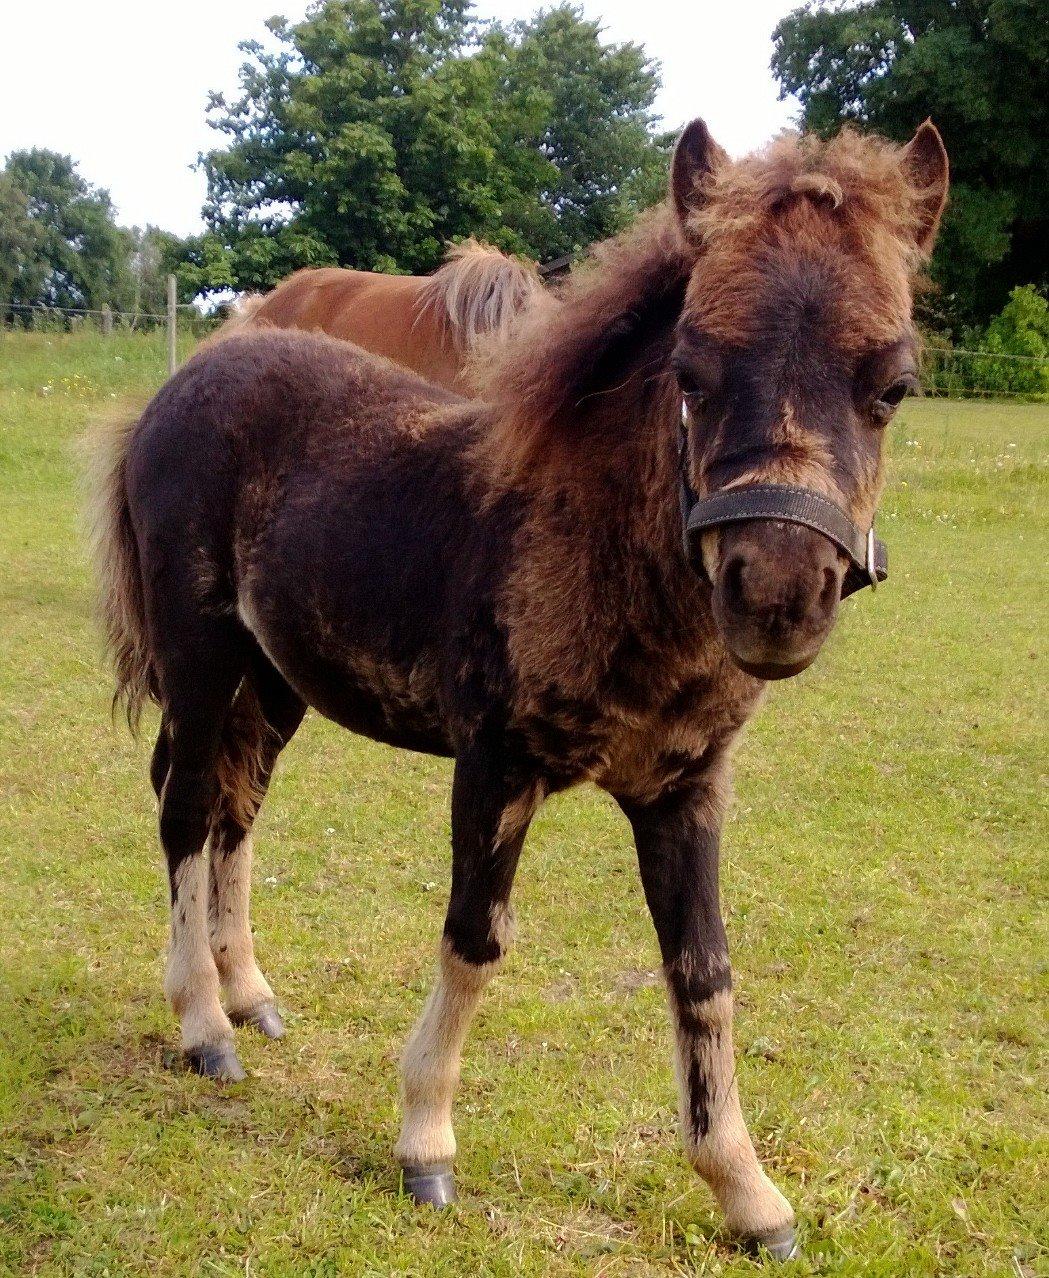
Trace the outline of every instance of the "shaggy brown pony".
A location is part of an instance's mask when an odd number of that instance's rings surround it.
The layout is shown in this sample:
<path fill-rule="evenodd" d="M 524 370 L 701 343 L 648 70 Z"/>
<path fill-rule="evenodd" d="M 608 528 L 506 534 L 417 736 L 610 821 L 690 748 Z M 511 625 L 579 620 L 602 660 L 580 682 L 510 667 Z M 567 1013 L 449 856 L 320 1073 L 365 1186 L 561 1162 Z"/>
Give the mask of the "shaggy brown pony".
<path fill-rule="evenodd" d="M 480 373 L 484 403 L 464 401 L 343 343 L 312 335 L 259 330 L 232 337 L 191 359 L 111 445 L 97 492 L 103 612 L 122 696 L 133 722 L 148 698 L 162 711 L 152 770 L 172 891 L 172 933 L 165 984 L 191 1065 L 211 1076 L 241 1078 L 232 1026 L 282 1032 L 271 990 L 255 963 L 248 915 L 251 827 L 277 757 L 310 705 L 349 729 L 400 747 L 453 756 L 451 889 L 437 980 L 403 1058 L 403 1126 L 396 1150 L 409 1190 L 421 1201 L 444 1203 L 453 1195 L 451 1110 L 462 1045 L 478 999 L 511 942 L 511 885 L 531 816 L 547 795 L 588 780 L 614 795 L 631 824 L 662 956 L 675 1028 L 681 1123 L 686 1151 L 721 1203 L 731 1230 L 783 1257 L 794 1251 L 792 1209 L 760 1168 L 742 1117 L 733 1067 L 731 978 L 718 897 L 718 849 L 732 745 L 771 679 L 811 663 L 834 623 L 856 557 L 800 516 L 739 516 L 711 528 L 695 521 L 705 502 L 803 495 L 860 530 L 869 528 L 881 490 L 884 426 L 917 374 L 910 282 L 931 248 L 946 196 L 948 163 L 937 131 L 926 123 L 905 149 L 846 131 L 831 142 L 790 136 L 740 163 L 728 162 L 697 120 L 676 147 L 668 206 L 604 252 L 572 285 L 562 307 L 532 316 Z M 689 541 L 683 548 L 680 494 L 687 493 Z"/>
<path fill-rule="evenodd" d="M 402 276 L 329 267 L 299 270 L 263 297 L 247 297 L 217 336 L 223 339 L 243 324 L 324 332 L 384 356 L 439 385 L 461 391 L 465 389 L 463 365 L 481 337 L 504 338 L 519 313 L 551 299 L 533 266 L 472 239 L 450 248 L 444 264 L 428 277 Z"/>

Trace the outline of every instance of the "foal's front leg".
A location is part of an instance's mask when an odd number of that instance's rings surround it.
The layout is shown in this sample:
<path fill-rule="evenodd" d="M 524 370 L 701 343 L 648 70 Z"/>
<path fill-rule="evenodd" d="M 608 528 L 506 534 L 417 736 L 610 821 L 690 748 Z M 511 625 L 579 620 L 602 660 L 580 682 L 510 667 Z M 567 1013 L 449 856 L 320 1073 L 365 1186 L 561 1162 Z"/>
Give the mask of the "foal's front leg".
<path fill-rule="evenodd" d="M 721 807 L 716 781 L 710 779 L 646 805 L 620 800 L 634 831 L 644 889 L 658 935 L 676 1035 L 676 1063 L 682 1135 L 690 1161 L 711 1187 L 724 1212 L 729 1229 L 747 1241 L 763 1245 L 777 1259 L 789 1259 L 795 1252 L 793 1211 L 761 1169 L 741 1114 L 733 1061 L 731 977 L 725 933 L 719 908 L 718 865 Z"/>
<path fill-rule="evenodd" d="M 416 1201 L 443 1206 L 455 1199 L 451 1163 L 457 1149 L 451 1121 L 452 1100 L 459 1077 L 461 1050 L 482 991 L 498 969 L 513 937 L 509 900 L 514 874 L 530 819 L 544 794 L 535 776 L 509 764 L 500 754 L 471 750 L 457 758 L 452 791 L 452 887 L 441 947 L 439 978 L 407 1043 L 402 1060 L 402 1128 L 394 1153 L 404 1170 L 404 1186 Z"/>

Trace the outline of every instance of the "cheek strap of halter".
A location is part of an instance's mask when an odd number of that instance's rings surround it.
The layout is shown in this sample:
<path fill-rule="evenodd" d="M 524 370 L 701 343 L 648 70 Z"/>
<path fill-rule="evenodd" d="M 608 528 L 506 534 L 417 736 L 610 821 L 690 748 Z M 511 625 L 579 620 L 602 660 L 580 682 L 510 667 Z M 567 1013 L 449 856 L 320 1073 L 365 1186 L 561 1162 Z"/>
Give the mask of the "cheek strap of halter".
<path fill-rule="evenodd" d="M 701 549 L 701 538 L 704 531 L 727 524 L 752 520 L 777 520 L 806 526 L 824 535 L 844 553 L 850 562 L 842 583 L 841 599 L 867 586 L 874 588 L 888 575 L 888 552 L 885 543 L 875 537 L 873 525 L 865 532 L 860 530 L 841 507 L 820 492 L 799 486 L 780 484 L 752 484 L 721 490 L 701 499 L 694 491 L 688 473 L 688 437 L 687 412 L 683 405 L 679 430 L 679 488 L 685 555 L 692 565 L 703 577 L 707 577 Z"/>

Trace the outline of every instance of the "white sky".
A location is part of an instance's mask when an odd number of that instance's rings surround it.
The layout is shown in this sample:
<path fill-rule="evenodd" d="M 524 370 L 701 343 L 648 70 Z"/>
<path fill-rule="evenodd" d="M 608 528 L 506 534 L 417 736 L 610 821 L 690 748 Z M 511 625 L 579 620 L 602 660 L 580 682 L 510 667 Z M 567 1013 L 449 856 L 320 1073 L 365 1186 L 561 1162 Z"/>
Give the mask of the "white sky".
<path fill-rule="evenodd" d="M 263 34 L 262 22 L 275 11 L 295 20 L 305 12 L 306 0 L 108 0 L 33 0 L 4 4 L 0 21 L 0 159 L 15 149 L 38 145 L 71 154 L 87 180 L 109 189 L 124 225 L 153 223 L 182 234 L 199 231 L 205 179 L 191 168 L 197 154 L 221 140 L 205 123 L 204 110 L 209 89 L 235 91 L 241 57 L 236 43 Z M 703 114 L 716 139 L 737 155 L 759 144 L 790 122 L 792 103 L 780 102 L 768 67 L 775 22 L 798 3 L 787 0 L 581 0 L 587 17 L 601 19 L 609 39 L 640 42 L 663 66 L 664 89 L 657 104 L 668 128 Z M 476 15 L 506 19 L 531 16 L 541 0 L 477 0 Z"/>

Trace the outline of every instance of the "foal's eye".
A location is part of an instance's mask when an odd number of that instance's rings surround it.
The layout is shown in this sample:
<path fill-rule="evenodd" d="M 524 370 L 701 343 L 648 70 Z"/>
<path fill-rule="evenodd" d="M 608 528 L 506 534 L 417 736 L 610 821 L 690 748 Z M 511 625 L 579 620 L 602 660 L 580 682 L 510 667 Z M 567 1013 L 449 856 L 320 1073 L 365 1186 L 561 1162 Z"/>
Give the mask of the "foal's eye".
<path fill-rule="evenodd" d="M 687 367 L 676 367 L 674 371 L 681 391 L 688 401 L 690 408 L 701 408 L 708 398 L 708 393 L 706 389 L 699 381 L 692 370 Z"/>
<path fill-rule="evenodd" d="M 889 385 L 874 402 L 872 406 L 872 415 L 879 424 L 884 424 L 889 420 L 904 397 L 911 391 L 917 389 L 917 378 L 912 374 L 906 374 Z"/>

